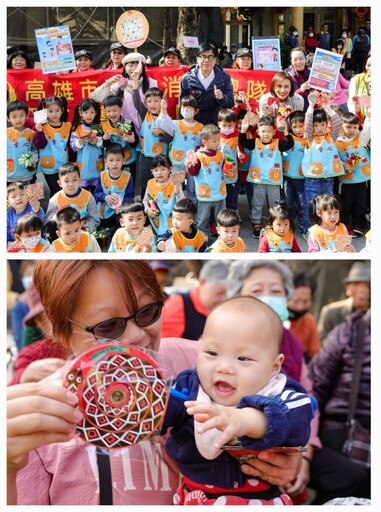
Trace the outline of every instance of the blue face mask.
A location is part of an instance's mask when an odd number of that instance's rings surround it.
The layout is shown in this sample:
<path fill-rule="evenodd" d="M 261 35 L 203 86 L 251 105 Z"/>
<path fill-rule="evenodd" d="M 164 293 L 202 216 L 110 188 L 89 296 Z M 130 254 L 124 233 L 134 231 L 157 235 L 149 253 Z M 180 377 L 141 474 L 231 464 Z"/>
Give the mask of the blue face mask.
<path fill-rule="evenodd" d="M 273 309 L 273 310 L 280 318 L 283 323 L 289 318 L 289 312 L 287 306 L 287 297 L 272 296 L 268 296 L 264 295 L 255 297 L 258 299 Z"/>
<path fill-rule="evenodd" d="M 27 276 L 22 278 L 22 282 L 24 290 L 26 290 L 33 281 L 33 276 Z"/>

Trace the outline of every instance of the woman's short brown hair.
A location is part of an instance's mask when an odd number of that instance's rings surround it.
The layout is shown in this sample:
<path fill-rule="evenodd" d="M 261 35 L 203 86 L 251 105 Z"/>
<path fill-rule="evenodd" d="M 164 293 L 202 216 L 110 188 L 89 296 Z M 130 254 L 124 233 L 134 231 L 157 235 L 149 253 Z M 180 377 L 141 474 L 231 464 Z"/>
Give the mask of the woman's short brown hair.
<path fill-rule="evenodd" d="M 53 338 L 65 348 L 69 348 L 72 331 L 71 323 L 67 320 L 73 315 L 81 288 L 85 287 L 89 272 L 98 268 L 108 269 L 115 274 L 121 286 L 121 290 L 125 303 L 132 312 L 138 310 L 138 302 L 133 288 L 137 286 L 144 286 L 147 292 L 151 294 L 154 302 L 162 300 L 162 293 L 154 272 L 147 261 L 140 260 L 45 260 L 37 262 L 34 274 L 34 283 L 41 297 L 42 304 L 51 323 Z"/>
<path fill-rule="evenodd" d="M 276 96 L 275 89 L 276 85 L 281 81 L 285 79 L 289 80 L 291 86 L 291 90 L 289 96 L 291 98 L 294 94 L 295 90 L 294 83 L 291 76 L 286 72 L 282 71 L 280 71 L 275 74 L 272 79 L 270 85 L 270 92 L 272 96 Z"/>

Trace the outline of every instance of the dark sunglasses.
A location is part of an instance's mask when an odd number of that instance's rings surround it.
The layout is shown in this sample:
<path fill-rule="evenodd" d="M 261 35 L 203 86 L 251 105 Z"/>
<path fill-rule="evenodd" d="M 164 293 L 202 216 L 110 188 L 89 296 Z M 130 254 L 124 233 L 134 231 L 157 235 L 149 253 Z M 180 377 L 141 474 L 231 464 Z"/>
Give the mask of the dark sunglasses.
<path fill-rule="evenodd" d="M 150 326 L 160 318 L 163 306 L 163 302 L 157 302 L 155 303 L 149 304 L 143 307 L 130 316 L 126 317 L 118 317 L 109 319 L 101 322 L 91 327 L 84 326 L 70 319 L 69 322 L 92 334 L 99 341 L 102 339 L 112 340 L 123 334 L 127 326 L 128 320 L 134 320 L 137 326 L 141 327 L 141 328 Z"/>

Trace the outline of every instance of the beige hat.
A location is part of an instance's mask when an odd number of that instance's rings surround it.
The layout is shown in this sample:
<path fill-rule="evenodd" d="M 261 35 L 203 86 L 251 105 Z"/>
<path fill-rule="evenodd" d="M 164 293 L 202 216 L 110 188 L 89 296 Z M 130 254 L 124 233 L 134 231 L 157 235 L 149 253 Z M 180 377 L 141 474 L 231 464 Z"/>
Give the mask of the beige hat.
<path fill-rule="evenodd" d="M 124 66 L 128 63 L 133 62 L 141 62 L 144 64 L 146 63 L 146 59 L 145 56 L 137 52 L 132 52 L 128 54 L 122 59 L 122 63 Z"/>
<path fill-rule="evenodd" d="M 370 264 L 363 262 L 355 262 L 351 268 L 347 277 L 343 279 L 343 283 L 362 282 L 370 282 L 371 278 L 371 271 Z"/>

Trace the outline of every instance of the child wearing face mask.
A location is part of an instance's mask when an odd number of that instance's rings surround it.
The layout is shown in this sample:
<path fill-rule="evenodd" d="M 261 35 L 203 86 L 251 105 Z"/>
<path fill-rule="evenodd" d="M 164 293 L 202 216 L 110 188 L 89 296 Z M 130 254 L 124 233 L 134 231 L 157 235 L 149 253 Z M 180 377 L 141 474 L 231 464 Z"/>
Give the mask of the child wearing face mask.
<path fill-rule="evenodd" d="M 181 120 L 175 120 L 171 119 L 167 111 L 167 102 L 163 99 L 161 103 L 161 111 L 157 121 L 157 126 L 173 137 L 169 156 L 172 163 L 172 174 L 181 171 L 186 171 L 185 160 L 186 154 L 188 150 L 192 150 L 196 151 L 201 145 L 200 133 L 203 126 L 200 122 L 196 121 L 195 117 L 199 111 L 198 106 L 198 102 L 194 96 L 189 95 L 182 98 L 180 104 L 180 108 Z M 193 176 L 188 175 L 186 182 L 186 194 L 193 202 L 196 206 L 197 201 Z"/>
<path fill-rule="evenodd" d="M 11 249 L 14 246 L 19 248 L 22 252 L 35 253 L 49 252 L 51 247 L 50 243 L 42 237 L 42 231 L 44 224 L 38 215 L 34 213 L 28 213 L 18 219 L 15 226 L 14 231 L 15 242 L 9 245 Z"/>

